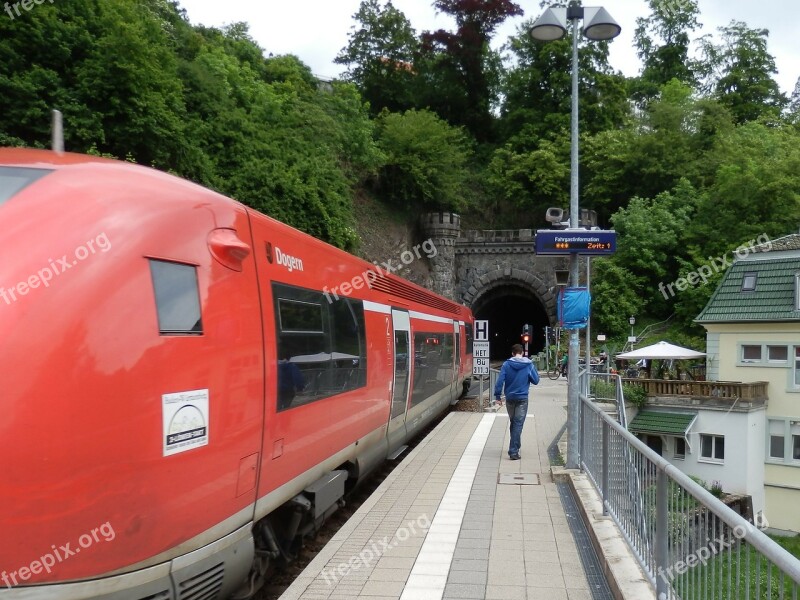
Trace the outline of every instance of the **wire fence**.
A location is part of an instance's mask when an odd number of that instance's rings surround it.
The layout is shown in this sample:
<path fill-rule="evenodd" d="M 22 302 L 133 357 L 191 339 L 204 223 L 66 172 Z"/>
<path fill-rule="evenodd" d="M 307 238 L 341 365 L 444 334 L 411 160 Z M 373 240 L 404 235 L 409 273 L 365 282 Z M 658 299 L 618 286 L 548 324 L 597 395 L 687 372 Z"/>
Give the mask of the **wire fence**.
<path fill-rule="evenodd" d="M 655 589 L 659 600 L 799 599 L 800 591 L 800 562 L 761 531 L 762 519 L 758 514 L 754 523 L 746 520 L 647 446 L 599 408 L 589 395 L 590 385 L 588 373 L 582 372 L 580 389 L 580 465 L 602 497 L 604 512 L 614 520 Z M 621 381 L 617 376 L 615 397 L 624 406 L 621 390 Z"/>

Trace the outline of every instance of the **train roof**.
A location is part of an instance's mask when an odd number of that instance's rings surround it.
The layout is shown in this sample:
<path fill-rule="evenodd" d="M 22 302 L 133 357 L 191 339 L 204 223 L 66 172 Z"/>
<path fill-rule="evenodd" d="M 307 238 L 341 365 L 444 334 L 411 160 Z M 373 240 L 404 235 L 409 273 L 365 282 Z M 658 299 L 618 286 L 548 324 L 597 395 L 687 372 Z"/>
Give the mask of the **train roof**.
<path fill-rule="evenodd" d="M 196 194 L 202 194 L 219 202 L 227 202 L 245 206 L 246 210 L 256 218 L 267 219 L 271 221 L 278 227 L 307 239 L 309 243 L 322 244 L 327 245 L 334 254 L 339 253 L 342 259 L 348 260 L 360 265 L 360 269 L 376 269 L 375 265 L 369 262 L 307 234 L 226 196 L 183 178 L 146 166 L 114 159 L 67 152 L 60 153 L 49 150 L 24 148 L 0 148 L 0 166 L 47 169 L 55 171 L 68 171 L 74 168 L 111 168 L 135 177 L 146 175 L 162 180 L 166 185 L 189 188 Z M 386 273 L 374 283 L 373 288 L 391 296 L 426 305 L 446 312 L 458 314 L 464 319 L 466 307 L 394 274 Z M 193 202 L 188 197 L 186 202 Z"/>

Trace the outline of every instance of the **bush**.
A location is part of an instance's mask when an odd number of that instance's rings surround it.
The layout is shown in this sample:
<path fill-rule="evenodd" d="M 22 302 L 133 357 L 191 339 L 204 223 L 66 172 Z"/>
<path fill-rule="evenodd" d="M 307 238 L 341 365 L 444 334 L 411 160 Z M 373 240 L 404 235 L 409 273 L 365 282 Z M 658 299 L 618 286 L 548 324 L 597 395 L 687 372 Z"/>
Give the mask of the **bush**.
<path fill-rule="evenodd" d="M 592 379 L 590 382 L 590 394 L 599 399 L 607 399 L 616 400 L 616 387 L 614 383 L 600 379 Z"/>
<path fill-rule="evenodd" d="M 723 494 L 723 490 L 721 484 L 718 480 L 713 481 L 710 489 L 710 493 L 716 497 L 720 499 Z"/>
<path fill-rule="evenodd" d="M 623 383 L 623 392 L 626 403 L 632 404 L 638 408 L 645 406 L 647 399 L 647 394 L 644 387 L 628 383 Z"/>

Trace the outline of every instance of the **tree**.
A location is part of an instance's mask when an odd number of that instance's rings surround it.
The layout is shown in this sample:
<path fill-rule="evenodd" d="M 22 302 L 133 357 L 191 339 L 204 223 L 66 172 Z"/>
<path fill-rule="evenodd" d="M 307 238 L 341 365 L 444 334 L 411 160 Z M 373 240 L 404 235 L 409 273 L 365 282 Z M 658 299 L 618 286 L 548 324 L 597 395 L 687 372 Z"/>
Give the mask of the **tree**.
<path fill-rule="evenodd" d="M 405 209 L 412 210 L 453 210 L 460 211 L 467 208 L 469 195 L 467 187 L 468 176 L 467 167 L 469 156 L 469 139 L 460 128 L 452 127 L 431 112 L 410 110 L 402 114 L 385 112 L 377 120 L 378 143 L 386 158 L 378 179 L 378 189 L 385 198 Z"/>
<path fill-rule="evenodd" d="M 774 58 L 767 50 L 768 29 L 750 29 L 744 22 L 732 21 L 728 26 L 719 28 L 722 38 L 722 44 L 715 44 L 711 38 L 707 36 L 702 40 L 706 79 L 705 86 L 729 110 L 738 124 L 762 118 L 777 119 L 787 100 L 773 77 L 777 70 Z"/>
<path fill-rule="evenodd" d="M 420 67 L 425 76 L 421 81 L 426 95 L 423 101 L 449 123 L 465 126 L 478 141 L 488 141 L 493 139 L 493 121 L 491 110 L 497 98 L 500 60 L 489 44 L 497 27 L 509 17 L 522 14 L 522 8 L 509 0 L 433 0 L 436 9 L 455 18 L 457 29 L 455 33 L 442 30 L 422 33 L 422 59 Z"/>
<path fill-rule="evenodd" d="M 800 78 L 797 79 L 794 89 L 787 106 L 787 115 L 790 121 L 800 125 Z"/>
<path fill-rule="evenodd" d="M 774 238 L 795 230 L 800 209 L 800 133 L 792 126 L 775 127 L 760 123 L 751 122 L 738 127 L 720 136 L 713 149 L 705 158 L 705 164 L 714 176 L 707 188 L 707 197 L 699 204 L 697 214 L 686 233 L 686 243 L 692 250 L 694 262 L 698 263 L 731 252 L 740 244 L 765 234 Z"/>
<path fill-rule="evenodd" d="M 690 34 L 700 26 L 697 18 L 699 11 L 697 0 L 647 0 L 652 13 L 647 17 L 636 18 L 637 26 L 634 36 L 637 53 L 643 64 L 641 75 L 634 84 L 634 95 L 640 99 L 649 99 L 656 96 L 660 87 L 674 79 L 691 86 L 696 83 L 694 63 L 689 59 Z"/>
<path fill-rule="evenodd" d="M 619 236 L 618 248 L 613 260 L 636 275 L 644 285 L 643 301 L 656 310 L 663 305 L 658 299 L 660 286 L 674 280 L 678 271 L 678 259 L 687 254 L 681 239 L 684 231 L 694 216 L 699 194 L 687 180 L 681 180 L 672 192 L 664 192 L 651 199 L 633 198 L 626 208 L 621 209 L 610 219 Z"/>
<path fill-rule="evenodd" d="M 640 278 L 612 258 L 592 261 L 592 266 L 591 313 L 593 330 L 606 332 L 610 336 L 619 336 L 624 334 L 628 327 L 628 316 L 632 314 L 641 315 L 644 309 L 643 293 L 644 285 Z"/>
<path fill-rule="evenodd" d="M 572 47 L 570 39 L 548 42 L 536 41 L 529 32 L 534 20 L 529 20 L 521 25 L 509 41 L 509 47 L 517 60 L 504 79 L 502 89 L 505 101 L 502 107 L 502 130 L 506 139 L 523 130 L 537 137 L 555 138 L 569 132 L 571 113 L 571 75 Z M 624 78 L 613 71 L 608 62 L 608 42 L 590 42 L 579 47 L 579 125 L 581 133 L 594 133 L 618 127 L 622 124 L 629 111 Z"/>
<path fill-rule="evenodd" d="M 153 0 L 141 3 L 131 0 L 112 2 L 65 0 L 55 4 L 46 3 L 21 18 L 0 20 L 0 93 L 6 108 L 0 116 L 0 127 L 8 136 L 44 146 L 49 139 L 50 110 L 56 108 L 63 112 L 65 121 L 65 142 L 68 149 L 85 151 L 94 146 L 100 151 L 122 157 L 130 155 L 138 162 L 166 169 L 188 169 L 187 158 L 193 156 L 186 143 L 183 98 L 171 36 L 172 28 L 162 15 L 169 5 Z"/>
<path fill-rule="evenodd" d="M 607 131 L 588 137 L 582 144 L 584 167 L 582 177 L 585 183 L 583 193 L 586 203 L 602 214 L 610 214 L 627 203 L 634 196 L 653 198 L 665 190 L 672 189 L 683 177 L 699 188 L 708 181 L 708 169 L 705 164 L 707 151 L 714 146 L 716 136 L 733 128 L 728 111 L 714 100 L 696 97 L 687 85 L 674 80 L 662 87 L 659 97 L 638 112 L 626 127 Z"/>
<path fill-rule="evenodd" d="M 382 8 L 377 0 L 363 0 L 354 19 L 361 25 L 350 32 L 348 45 L 339 52 L 333 62 L 349 66 L 343 78 L 355 84 L 369 105 L 372 114 L 377 115 L 385 108 L 393 112 L 402 111 L 415 106 L 413 94 L 413 82 L 416 76 L 414 60 L 419 44 L 414 30 L 403 13 L 395 8 L 390 1 Z"/>
<path fill-rule="evenodd" d="M 526 151 L 516 148 L 513 143 L 509 143 L 495 151 L 489 164 L 486 177 L 493 193 L 497 199 L 494 210 L 494 218 L 502 217 L 504 213 L 509 213 L 509 226 L 526 227 L 547 227 L 544 217 L 548 207 L 563 207 L 568 205 L 570 176 L 569 157 L 569 138 L 563 137 L 555 141 L 546 139 L 540 140 L 536 147 Z M 519 217 L 520 212 L 525 218 Z"/>

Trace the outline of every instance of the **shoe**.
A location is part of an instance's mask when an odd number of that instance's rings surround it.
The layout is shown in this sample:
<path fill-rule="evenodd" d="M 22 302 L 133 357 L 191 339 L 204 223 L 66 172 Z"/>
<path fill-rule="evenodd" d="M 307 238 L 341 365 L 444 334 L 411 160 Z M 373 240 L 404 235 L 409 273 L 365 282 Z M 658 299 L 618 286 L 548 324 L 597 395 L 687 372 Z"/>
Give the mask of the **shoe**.
<path fill-rule="evenodd" d="M 521 458 L 522 457 L 518 454 L 515 454 L 510 456 L 510 460 L 520 460 Z"/>

